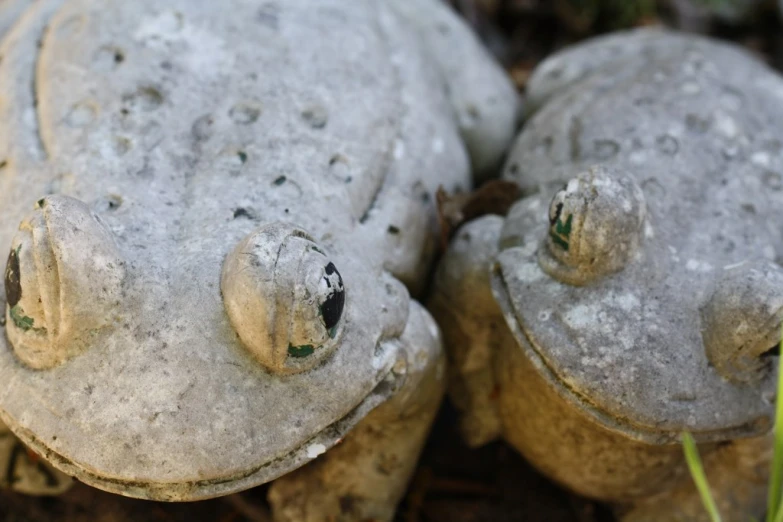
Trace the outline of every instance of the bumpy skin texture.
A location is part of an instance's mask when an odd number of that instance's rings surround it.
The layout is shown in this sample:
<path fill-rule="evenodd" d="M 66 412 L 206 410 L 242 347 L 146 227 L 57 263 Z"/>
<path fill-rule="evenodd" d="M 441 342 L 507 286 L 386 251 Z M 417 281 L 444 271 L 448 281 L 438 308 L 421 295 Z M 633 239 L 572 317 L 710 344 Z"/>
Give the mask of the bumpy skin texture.
<path fill-rule="evenodd" d="M 17 17 L 0 47 L 0 248 L 10 253 L 5 277 L 4 330 L 0 340 L 0 418 L 24 441 L 59 468 L 96 487 L 140 498 L 190 500 L 230 493 L 274 479 L 310 461 L 358 428 L 361 433 L 397 417 L 401 427 L 419 392 L 426 407 L 414 429 L 394 429 L 389 451 L 405 466 L 388 477 L 394 494 L 378 499 L 357 490 L 383 519 L 389 517 L 408 477 L 438 401 L 438 330 L 409 296 L 425 276 L 435 244 L 434 190 L 470 186 L 471 161 L 481 169 L 497 164 L 513 135 L 516 94 L 507 78 L 448 7 L 432 0 L 292 0 L 269 2 L 44 0 L 0 14 Z M 319 466 L 360 486 L 363 470 L 347 466 L 351 453 L 326 453 Z M 445 41 L 459 43 L 468 76 L 458 74 L 445 58 Z M 349 447 L 371 457 L 381 448 L 359 435 Z M 467 125 L 459 116 L 465 103 L 474 117 Z M 275 500 L 282 513 L 288 500 L 284 493 Z M 380 403 L 385 413 L 363 418 Z"/>
<path fill-rule="evenodd" d="M 0 487 L 11 488 L 24 493 L 44 495 L 61 493 L 70 487 L 72 480 L 66 475 L 52 467 L 49 463 L 30 452 L 16 439 L 7 427 L 0 420 L 0 478 Z M 31 4 L 33 0 L 6 0 L 0 4 L 0 40 L 20 15 Z"/>
<path fill-rule="evenodd" d="M 708 475 L 719 477 L 714 485 L 726 519 L 739 520 L 763 511 L 777 362 L 774 351 L 783 319 L 783 271 L 778 264 L 783 248 L 779 223 L 783 217 L 783 80 L 743 51 L 705 39 L 652 30 L 640 30 L 599 38 L 562 52 L 543 63 L 530 80 L 529 101 L 535 110 L 512 148 L 502 176 L 518 183 L 525 194 L 505 219 L 487 218 L 468 224 L 458 233 L 437 274 L 431 309 L 443 330 L 451 361 L 450 390 L 463 415 L 463 430 L 473 445 L 502 435 L 545 473 L 579 493 L 615 503 L 628 520 L 706 520 L 684 467 L 678 436 L 684 429 L 693 433 L 706 457 Z M 485 296 L 490 285 L 494 299 L 469 300 L 470 294 Z"/>

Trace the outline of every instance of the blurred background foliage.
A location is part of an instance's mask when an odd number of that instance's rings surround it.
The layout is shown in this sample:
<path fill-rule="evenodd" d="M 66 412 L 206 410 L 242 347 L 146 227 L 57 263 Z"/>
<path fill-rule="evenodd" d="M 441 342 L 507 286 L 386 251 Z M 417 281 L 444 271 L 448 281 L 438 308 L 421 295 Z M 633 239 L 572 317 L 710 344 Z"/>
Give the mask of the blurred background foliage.
<path fill-rule="evenodd" d="M 506 65 L 519 87 L 523 89 L 532 68 L 546 56 L 564 46 L 598 34 L 645 25 L 661 25 L 684 31 L 702 34 L 730 40 L 744 46 L 778 69 L 783 70 L 783 27 L 776 0 L 448 0 L 475 29 L 499 60 Z"/>

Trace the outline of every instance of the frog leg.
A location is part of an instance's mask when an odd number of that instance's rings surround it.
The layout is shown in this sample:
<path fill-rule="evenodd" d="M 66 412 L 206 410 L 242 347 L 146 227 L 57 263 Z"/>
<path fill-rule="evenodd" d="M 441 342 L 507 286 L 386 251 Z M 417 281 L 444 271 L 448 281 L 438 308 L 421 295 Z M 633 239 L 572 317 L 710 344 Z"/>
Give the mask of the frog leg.
<path fill-rule="evenodd" d="M 705 473 L 718 509 L 723 519 L 728 521 L 761 520 L 766 508 L 768 480 L 773 448 L 773 438 L 771 433 L 765 436 L 736 440 L 718 445 L 712 452 L 702 454 Z M 619 517 L 622 522 L 649 522 L 665 520 L 675 522 L 709 522 L 709 518 L 687 468 L 683 465 L 678 477 L 674 479 L 675 487 L 636 504 Z"/>
<path fill-rule="evenodd" d="M 435 277 L 434 291 L 427 305 L 441 327 L 449 361 L 449 396 L 461 415 L 460 426 L 463 437 L 470 446 L 479 446 L 501 436 L 501 425 L 496 402 L 497 389 L 493 366 L 493 357 L 507 330 L 502 314 L 491 292 L 489 277 L 489 268 L 497 252 L 503 218 L 496 216 L 485 216 L 463 226 L 457 233 L 443 259 Z"/>
<path fill-rule="evenodd" d="M 400 339 L 401 351 L 393 373 L 405 376 L 393 396 L 374 410 L 354 427 L 342 442 L 308 465 L 278 479 L 272 484 L 269 494 L 275 522 L 374 521 L 390 521 L 404 493 L 442 398 L 445 386 L 444 358 L 437 326 L 421 305 L 411 300 L 408 322 Z"/>
<path fill-rule="evenodd" d="M 443 2 L 436 0 L 393 0 L 387 4 L 415 29 L 424 48 L 440 72 L 463 139 L 471 156 L 474 175 L 481 180 L 494 174 L 514 137 L 520 113 L 519 97 L 507 74 L 489 54 L 466 24 Z"/>
<path fill-rule="evenodd" d="M 66 491 L 74 483 L 71 478 L 54 468 L 43 459 L 30 450 L 0 421 L 0 488 L 7 488 L 19 493 L 44 496 L 49 495 L 57 495 Z"/>

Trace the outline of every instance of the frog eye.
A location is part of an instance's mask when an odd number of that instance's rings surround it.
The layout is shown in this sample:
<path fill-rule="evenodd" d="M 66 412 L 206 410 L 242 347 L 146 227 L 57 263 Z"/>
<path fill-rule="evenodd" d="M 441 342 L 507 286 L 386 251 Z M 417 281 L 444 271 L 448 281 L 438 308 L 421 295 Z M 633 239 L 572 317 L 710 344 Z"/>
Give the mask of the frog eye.
<path fill-rule="evenodd" d="M 701 311 L 702 321 L 702 335 L 707 358 L 718 373 L 728 380 L 738 383 L 753 383 L 765 378 L 771 368 L 772 356 L 778 355 L 783 314 L 783 271 L 775 265 L 747 264 L 724 272 L 723 276 L 716 284 L 714 290 Z"/>
<path fill-rule="evenodd" d="M 244 345 L 259 362 L 275 373 L 294 373 L 311 369 L 337 348 L 344 321 L 345 289 L 342 277 L 334 263 L 307 233 L 298 227 L 282 223 L 275 223 L 259 228 L 241 241 L 224 262 L 221 283 L 224 303 L 229 319 Z"/>
<path fill-rule="evenodd" d="M 35 369 L 51 368 L 81 353 L 100 332 L 111 325 L 111 310 L 119 303 L 124 267 L 111 234 L 86 205 L 72 198 L 61 196 L 51 196 L 38 201 L 31 215 L 22 222 L 12 242 L 4 277 L 6 300 L 6 333 L 16 354 L 22 362 Z"/>
<path fill-rule="evenodd" d="M 646 212 L 646 207 L 642 191 L 632 178 L 616 170 L 603 167 L 594 167 L 569 181 L 554 197 L 549 208 L 549 225 L 543 248 L 539 252 L 539 265 L 551 276 L 565 283 L 576 285 L 585 284 L 598 277 L 621 270 L 638 249 L 641 240 Z"/>

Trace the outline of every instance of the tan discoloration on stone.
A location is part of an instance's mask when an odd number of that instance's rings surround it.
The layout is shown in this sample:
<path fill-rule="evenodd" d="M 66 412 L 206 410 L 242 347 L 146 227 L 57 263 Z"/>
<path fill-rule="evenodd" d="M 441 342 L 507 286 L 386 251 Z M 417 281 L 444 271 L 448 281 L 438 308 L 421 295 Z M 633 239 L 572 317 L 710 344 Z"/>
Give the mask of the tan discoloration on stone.
<path fill-rule="evenodd" d="M 139 1 L 44 0 L 31 4 L 15 0 L 0 9 L 0 29 L 11 27 L 0 49 L 0 251 L 23 246 L 12 280 L 21 282 L 20 308 L 4 306 L 6 321 L 0 341 L 0 417 L 23 440 L 55 466 L 97 487 L 140 498 L 191 500 L 225 494 L 275 479 L 317 457 L 350 465 L 350 456 L 330 458 L 331 448 L 357 425 L 358 433 L 377 431 L 376 420 L 362 421 L 377 405 L 389 430 L 388 450 L 364 445 L 355 459 L 371 462 L 385 451 L 400 463 L 385 497 L 373 500 L 382 519 L 390 517 L 416 459 L 439 396 L 430 371 L 440 359 L 436 328 L 408 295 L 423 284 L 438 241 L 434 190 L 469 189 L 471 164 L 484 173 L 499 162 L 513 135 L 517 95 L 502 71 L 454 14 L 435 0 L 289 0 L 277 2 Z M 403 414 L 420 394 L 426 411 L 412 421 Z M 361 465 L 348 481 L 359 492 L 366 471 Z M 26 218 L 34 201 L 49 194 L 45 206 Z M 482 117 L 466 123 L 460 115 L 467 106 Z M 350 495 L 350 488 L 333 487 L 318 495 Z M 417 376 L 408 385 L 400 360 Z"/>
<path fill-rule="evenodd" d="M 705 457 L 707 470 L 726 519 L 737 520 L 763 514 L 776 378 L 777 360 L 770 351 L 779 340 L 783 299 L 783 271 L 777 263 L 783 244 L 779 224 L 783 217 L 783 194 L 775 181 L 783 172 L 783 149 L 780 145 L 783 81 L 765 66 L 737 49 L 704 39 L 652 30 L 643 30 L 596 39 L 553 56 L 537 68 L 528 87 L 534 111 L 508 157 L 503 177 L 518 183 L 526 194 L 502 221 L 484 219 L 467 225 L 459 232 L 438 272 L 432 310 L 444 329 L 444 340 L 452 359 L 451 392 L 464 415 L 463 425 L 473 445 L 501 435 L 550 477 L 580 493 L 616 504 L 626 522 L 653 520 L 706 520 L 684 463 L 679 441 L 681 431 L 692 431 Z M 462 236 L 498 238 L 464 246 Z M 494 302 L 450 296 L 484 296 L 491 285 Z M 498 319 L 505 323 L 503 336 L 496 331 Z"/>

